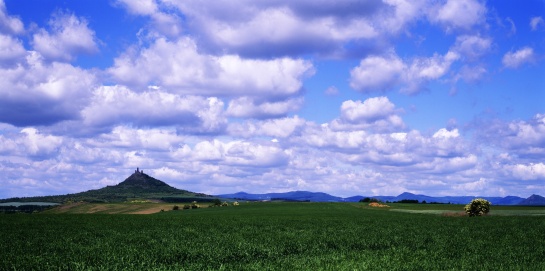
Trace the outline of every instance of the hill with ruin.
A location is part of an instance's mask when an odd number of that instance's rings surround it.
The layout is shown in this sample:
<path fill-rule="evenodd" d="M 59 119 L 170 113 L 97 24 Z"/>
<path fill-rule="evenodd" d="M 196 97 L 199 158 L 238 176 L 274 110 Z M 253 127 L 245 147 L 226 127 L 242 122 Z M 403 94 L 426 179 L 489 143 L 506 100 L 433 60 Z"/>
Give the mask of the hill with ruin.
<path fill-rule="evenodd" d="M 57 203 L 76 202 L 81 201 L 99 203 L 122 202 L 138 199 L 144 199 L 168 202 L 185 202 L 195 200 L 206 201 L 214 198 L 205 194 L 193 192 L 176 188 L 171 186 L 164 182 L 154 178 L 138 169 L 135 172 L 119 184 L 112 186 L 107 186 L 103 188 L 78 193 L 62 195 L 15 198 L 3 199 L 0 202 L 53 202 Z"/>

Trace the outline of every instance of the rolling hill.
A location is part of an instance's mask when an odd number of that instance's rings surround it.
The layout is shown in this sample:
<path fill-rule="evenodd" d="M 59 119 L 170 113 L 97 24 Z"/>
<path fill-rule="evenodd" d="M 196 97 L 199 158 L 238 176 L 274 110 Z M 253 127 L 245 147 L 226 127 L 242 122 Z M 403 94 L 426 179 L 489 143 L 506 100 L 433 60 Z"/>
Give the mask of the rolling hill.
<path fill-rule="evenodd" d="M 0 200 L 0 202 L 52 202 L 59 203 L 83 201 L 99 203 L 104 202 L 122 202 L 133 199 L 151 199 L 169 202 L 191 201 L 193 199 L 201 201 L 212 200 L 213 197 L 203 194 L 175 188 L 163 182 L 148 175 L 137 169 L 136 171 L 122 182 L 116 185 L 88 191 L 72 194 L 49 196 L 28 197 L 18 198 L 12 198 Z"/>
<path fill-rule="evenodd" d="M 384 202 L 388 201 L 391 202 L 405 200 L 417 200 L 420 202 L 425 201 L 428 203 L 437 203 L 466 204 L 475 198 L 483 198 L 488 200 L 495 205 L 545 205 L 545 198 L 537 195 L 534 195 L 527 199 L 515 196 L 497 197 L 467 196 L 450 196 L 436 197 L 424 195 L 421 195 L 405 192 L 397 196 L 375 196 L 369 197 L 378 199 Z M 227 194 L 217 195 L 218 197 L 242 200 L 252 200 L 256 201 L 271 200 L 298 201 L 325 202 L 356 202 L 367 197 L 363 196 L 354 196 L 345 198 L 333 196 L 325 193 L 304 191 L 291 191 L 293 192 L 279 193 L 251 194 L 244 192 L 240 192 L 232 194 Z"/>
<path fill-rule="evenodd" d="M 535 206 L 541 206 L 545 205 L 545 197 L 544 197 L 537 195 L 534 194 L 528 198 L 518 203 L 518 205 Z"/>
<path fill-rule="evenodd" d="M 366 197 L 362 196 L 355 196 L 344 198 L 335 196 L 321 192 L 295 191 L 280 193 L 274 193 L 254 194 L 242 192 L 212 196 L 208 195 L 175 188 L 164 182 L 150 176 L 137 169 L 135 172 L 119 184 L 98 189 L 72 194 L 49 196 L 30 197 L 1 199 L 0 203 L 7 202 L 51 202 L 56 203 L 77 202 L 82 201 L 94 203 L 107 203 L 124 202 L 133 199 L 148 199 L 166 202 L 186 202 L 196 200 L 200 202 L 212 201 L 216 198 L 257 201 L 267 201 L 271 200 L 292 201 L 327 202 L 357 202 Z M 397 196 L 371 196 L 384 202 L 388 201 L 392 202 L 404 200 L 418 200 L 419 202 L 436 203 L 466 204 L 475 198 L 483 198 L 488 200 L 495 205 L 545 205 L 545 198 L 538 195 L 533 195 L 526 199 L 514 196 L 498 197 L 456 196 L 450 196 L 436 197 L 405 192 Z"/>

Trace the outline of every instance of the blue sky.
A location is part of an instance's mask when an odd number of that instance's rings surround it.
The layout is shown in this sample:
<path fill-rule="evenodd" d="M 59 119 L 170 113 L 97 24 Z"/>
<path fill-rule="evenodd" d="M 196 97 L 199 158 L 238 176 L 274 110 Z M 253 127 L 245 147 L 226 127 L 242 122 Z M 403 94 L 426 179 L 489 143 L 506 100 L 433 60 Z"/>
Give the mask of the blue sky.
<path fill-rule="evenodd" d="M 272 1 L 231 0 L 205 2 L 193 0 L 26 1 L 0 0 L 0 198 L 73 193 L 120 183 L 138 166 L 153 176 L 181 189 L 213 194 L 243 191 L 258 193 L 302 190 L 326 192 L 338 196 L 369 195 L 397 195 L 405 191 L 435 196 L 452 195 L 495 196 L 545 194 L 545 2 L 540 0 L 519 2 L 466 0 Z"/>

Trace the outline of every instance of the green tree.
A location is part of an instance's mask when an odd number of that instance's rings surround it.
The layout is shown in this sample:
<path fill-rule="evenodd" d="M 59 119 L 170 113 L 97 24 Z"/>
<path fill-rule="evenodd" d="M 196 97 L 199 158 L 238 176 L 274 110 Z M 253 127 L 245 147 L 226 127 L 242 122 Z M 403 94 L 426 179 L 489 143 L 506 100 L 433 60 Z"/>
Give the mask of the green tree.
<path fill-rule="evenodd" d="M 464 207 L 465 211 L 470 217 L 486 215 L 490 210 L 491 203 L 488 201 L 484 199 L 478 198 L 479 199 L 474 199 L 468 204 Z"/>
<path fill-rule="evenodd" d="M 212 205 L 215 206 L 220 206 L 222 202 L 221 201 L 220 199 L 216 198 L 212 201 Z"/>

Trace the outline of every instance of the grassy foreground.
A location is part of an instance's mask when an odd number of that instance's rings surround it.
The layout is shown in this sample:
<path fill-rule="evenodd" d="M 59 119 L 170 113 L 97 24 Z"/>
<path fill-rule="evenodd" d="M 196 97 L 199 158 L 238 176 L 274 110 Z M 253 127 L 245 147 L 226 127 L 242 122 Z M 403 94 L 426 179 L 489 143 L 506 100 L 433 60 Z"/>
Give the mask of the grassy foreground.
<path fill-rule="evenodd" d="M 391 211 L 387 209 L 360 208 L 364 205 L 337 203 L 246 203 L 237 206 L 164 212 L 151 215 L 97 214 L 36 214 L 0 215 L 0 270 L 476 270 L 545 270 L 545 216 L 491 216 L 474 218 Z"/>

